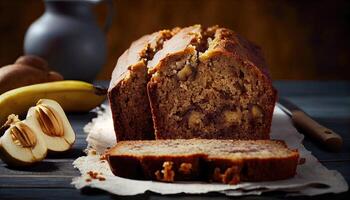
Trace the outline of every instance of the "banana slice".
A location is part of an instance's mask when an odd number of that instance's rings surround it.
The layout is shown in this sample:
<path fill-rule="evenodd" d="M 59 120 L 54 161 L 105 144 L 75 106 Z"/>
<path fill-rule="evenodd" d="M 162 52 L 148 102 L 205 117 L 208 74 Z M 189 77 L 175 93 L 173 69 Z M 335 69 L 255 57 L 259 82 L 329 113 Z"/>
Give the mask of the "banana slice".
<path fill-rule="evenodd" d="M 28 118 L 32 117 L 37 125 L 41 128 L 43 135 L 44 140 L 49 151 L 54 152 L 63 152 L 69 150 L 75 141 L 75 134 L 62 108 L 56 101 L 47 99 L 40 99 L 35 107 L 31 107 L 28 112 L 27 117 Z"/>
<path fill-rule="evenodd" d="M 33 118 L 30 117 L 22 121 L 17 120 L 11 124 L 4 134 L 0 139 L 0 155 L 1 159 L 9 165 L 18 166 L 24 166 L 29 165 L 42 160 L 46 157 L 47 151 L 47 147 L 43 137 L 43 133 L 40 127 Z"/>

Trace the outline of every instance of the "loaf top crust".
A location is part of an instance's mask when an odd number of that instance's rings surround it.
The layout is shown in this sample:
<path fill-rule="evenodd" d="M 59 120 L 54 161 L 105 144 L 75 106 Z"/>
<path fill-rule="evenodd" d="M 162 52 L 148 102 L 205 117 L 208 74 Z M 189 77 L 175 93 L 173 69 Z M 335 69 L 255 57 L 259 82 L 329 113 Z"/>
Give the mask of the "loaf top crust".
<path fill-rule="evenodd" d="M 153 59 L 148 62 L 148 68 L 151 69 L 158 65 L 160 62 L 170 54 L 175 54 L 175 53 L 184 51 L 185 49 L 190 47 L 194 48 L 195 47 L 190 45 L 193 43 L 198 43 L 198 42 L 201 32 L 202 29 L 200 25 L 196 25 L 181 29 L 179 32 L 170 39 L 164 42 L 163 48 L 154 55 Z"/>
<path fill-rule="evenodd" d="M 236 160 L 245 159 L 272 159 L 277 158 L 298 157 L 298 153 L 297 150 L 290 150 L 283 141 L 277 140 L 225 140 L 203 139 L 178 139 L 174 140 L 153 140 L 131 141 L 124 141 L 118 142 L 116 146 L 115 146 L 107 152 L 108 156 L 128 156 L 141 158 L 146 156 L 157 157 L 167 156 L 180 157 L 184 157 L 194 155 L 202 155 L 211 159 L 232 159 Z"/>
<path fill-rule="evenodd" d="M 249 41 L 230 29 L 224 28 L 217 28 L 215 32 L 215 36 L 213 40 L 209 43 L 209 47 L 207 51 L 203 53 L 200 57 L 200 59 L 204 59 L 212 54 L 219 53 L 227 54 L 234 57 L 240 61 L 244 65 L 247 67 L 256 67 L 266 75 L 270 80 L 270 76 L 269 74 L 267 65 L 260 47 Z"/>
<path fill-rule="evenodd" d="M 154 34 L 146 35 L 135 41 L 131 44 L 130 48 L 125 51 L 124 52 L 119 58 L 117 62 L 117 64 L 112 73 L 112 78 L 111 80 L 109 89 L 112 89 L 123 77 L 122 75 L 127 72 L 128 68 L 132 65 L 136 65 L 138 63 L 143 63 L 143 60 L 141 60 L 140 52 L 147 47 L 148 41 L 158 33 L 152 33 Z"/>
<path fill-rule="evenodd" d="M 173 55 L 181 53 L 189 49 L 191 50 L 195 47 L 200 61 L 206 62 L 204 61 L 218 54 L 230 56 L 235 58 L 237 62 L 246 67 L 254 67 L 258 69 L 269 79 L 271 79 L 268 70 L 267 65 L 261 50 L 258 46 L 247 40 L 232 30 L 225 28 L 221 28 L 217 26 L 213 26 L 208 28 L 204 28 L 200 25 L 196 25 L 188 27 L 182 29 L 170 39 L 164 42 L 163 49 L 162 49 L 156 53 L 152 60 L 148 61 L 148 67 L 151 71 L 151 73 L 155 71 L 157 67 L 170 55 Z"/>
<path fill-rule="evenodd" d="M 143 36 L 137 40 L 133 42 L 129 48 L 120 56 L 114 69 L 112 73 L 112 78 L 110 84 L 109 90 L 111 90 L 118 82 L 122 80 L 127 72 L 132 66 L 139 65 L 147 65 L 148 60 L 153 57 L 153 55 L 158 49 L 162 47 L 164 41 L 170 38 L 180 30 L 177 28 L 170 30 L 163 30 L 147 35 Z"/>
<path fill-rule="evenodd" d="M 109 89 L 110 90 L 120 81 L 123 79 L 130 66 L 141 64 L 146 65 L 151 69 L 158 65 L 169 55 L 181 52 L 188 48 L 196 48 L 200 54 L 199 59 L 204 60 L 215 54 L 220 53 L 232 56 L 236 58 L 244 64 L 245 66 L 258 68 L 266 77 L 270 78 L 266 63 L 260 48 L 242 37 L 233 31 L 225 28 L 220 28 L 217 26 L 213 26 L 208 28 L 204 28 L 200 25 L 196 25 L 180 29 L 177 27 L 172 30 L 162 30 L 142 37 L 131 44 L 130 48 L 125 51 L 119 58 L 116 66 L 113 71 Z M 162 49 L 156 49 L 157 41 L 162 40 L 163 37 L 166 41 L 162 45 Z M 153 51 L 154 55 L 149 56 L 147 51 Z M 203 43 L 205 47 L 203 49 Z"/>

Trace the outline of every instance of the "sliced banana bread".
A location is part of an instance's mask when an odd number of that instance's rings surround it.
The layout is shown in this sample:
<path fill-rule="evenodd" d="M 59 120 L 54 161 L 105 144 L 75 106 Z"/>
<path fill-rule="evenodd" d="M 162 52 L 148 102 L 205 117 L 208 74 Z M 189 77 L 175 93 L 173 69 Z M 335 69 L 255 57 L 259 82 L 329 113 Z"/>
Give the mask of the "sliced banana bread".
<path fill-rule="evenodd" d="M 183 29 L 164 43 L 163 48 L 154 55 L 153 59 L 148 62 L 149 71 L 151 78 L 148 84 L 148 92 L 155 130 L 156 139 L 202 138 L 233 139 L 268 139 L 269 135 L 273 111 L 276 99 L 276 93 L 268 74 L 266 64 L 259 48 L 232 31 L 224 28 L 213 27 L 204 29 L 199 25 Z"/>
<path fill-rule="evenodd" d="M 130 48 L 124 52 L 118 60 L 117 64 L 113 72 L 109 88 L 108 95 L 113 117 L 114 127 L 117 138 L 118 141 L 125 140 L 150 139 L 154 138 L 154 132 L 147 92 L 147 85 L 149 78 L 147 74 L 147 63 L 160 48 L 161 50 L 164 41 L 172 37 L 176 30 L 175 28 L 173 31 L 168 30 L 164 30 L 148 35 L 144 36 L 131 44 Z"/>
<path fill-rule="evenodd" d="M 232 31 L 224 28 L 215 27 L 203 28 L 198 24 L 187 28 L 161 31 L 145 36 L 134 42 L 128 50 L 118 59 L 118 63 L 113 72 L 108 94 L 112 113 L 117 140 L 162 139 L 196 138 L 237 139 L 268 139 L 276 96 L 276 92 L 272 85 L 265 62 L 259 48 Z"/>
<path fill-rule="evenodd" d="M 271 140 L 235 140 L 185 139 L 178 139 L 176 140 L 161 140 L 127 141 L 118 142 L 115 146 L 106 153 L 107 160 L 113 173 L 117 176 L 134 179 L 142 179 L 169 182 L 187 180 L 196 180 L 220 182 L 230 184 L 235 184 L 241 181 L 268 181 L 291 178 L 295 175 L 299 156 L 298 151 L 288 149 L 286 145 L 283 141 Z"/>

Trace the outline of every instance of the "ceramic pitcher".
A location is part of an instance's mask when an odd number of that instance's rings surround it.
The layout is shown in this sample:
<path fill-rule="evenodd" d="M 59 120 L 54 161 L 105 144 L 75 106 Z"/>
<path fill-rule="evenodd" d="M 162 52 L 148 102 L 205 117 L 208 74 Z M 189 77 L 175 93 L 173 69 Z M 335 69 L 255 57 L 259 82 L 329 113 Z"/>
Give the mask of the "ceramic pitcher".
<path fill-rule="evenodd" d="M 37 55 L 47 60 L 50 67 L 59 72 L 67 79 L 85 80 L 90 82 L 94 79 L 101 68 L 105 63 L 107 54 L 105 33 L 108 31 L 112 21 L 112 15 L 113 9 L 112 0 L 80 0 L 76 1 L 58 0 L 44 0 L 45 4 L 45 13 L 30 26 L 25 36 L 24 47 L 25 54 Z M 108 6 L 108 12 L 105 26 L 103 31 L 98 25 L 92 10 L 93 6 L 101 2 L 105 2 Z"/>

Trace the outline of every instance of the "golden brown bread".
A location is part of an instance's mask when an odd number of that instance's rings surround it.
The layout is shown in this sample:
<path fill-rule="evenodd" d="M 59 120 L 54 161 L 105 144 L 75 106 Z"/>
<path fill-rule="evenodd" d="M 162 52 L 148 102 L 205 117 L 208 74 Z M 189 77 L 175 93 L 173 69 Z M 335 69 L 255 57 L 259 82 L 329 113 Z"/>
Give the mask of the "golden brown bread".
<path fill-rule="evenodd" d="M 123 53 L 118 60 L 117 64 L 112 74 L 112 78 L 109 86 L 108 95 L 113 117 L 114 127 L 117 138 L 118 141 L 125 140 L 150 139 L 154 138 L 154 133 L 150 107 L 148 100 L 147 90 L 146 92 L 147 83 L 149 79 L 147 73 L 147 63 L 149 59 L 153 57 L 154 53 L 162 47 L 163 42 L 171 37 L 176 31 L 164 30 L 148 35 L 147 34 L 131 44 L 130 48 Z"/>
<path fill-rule="evenodd" d="M 145 36 L 134 42 L 128 50 L 120 57 L 113 73 L 108 95 L 113 116 L 114 126 L 118 141 L 127 140 L 150 139 L 205 138 L 230 139 L 268 139 L 274 106 L 277 95 L 268 74 L 268 70 L 260 49 L 231 30 L 217 27 L 204 28 L 199 25 L 171 31 L 165 30 Z"/>
<path fill-rule="evenodd" d="M 198 180 L 220 182 L 230 184 L 235 184 L 241 181 L 269 181 L 289 178 L 295 176 L 299 155 L 297 150 L 289 150 L 284 142 L 273 140 L 236 140 L 178 139 L 176 140 L 160 140 L 126 141 L 118 142 L 116 146 L 109 150 L 106 154 L 112 172 L 117 176 L 134 179 L 146 179 L 169 182 L 185 180 Z"/>
<path fill-rule="evenodd" d="M 151 77 L 147 86 L 155 130 L 156 139 L 200 138 L 235 139 L 268 139 L 274 107 L 276 100 L 276 92 L 268 75 L 266 65 L 259 48 L 232 31 L 224 28 L 213 27 L 205 29 L 198 25 L 182 29 L 170 39 L 164 43 L 163 48 L 155 54 L 153 59 L 148 62 L 148 66 Z"/>

